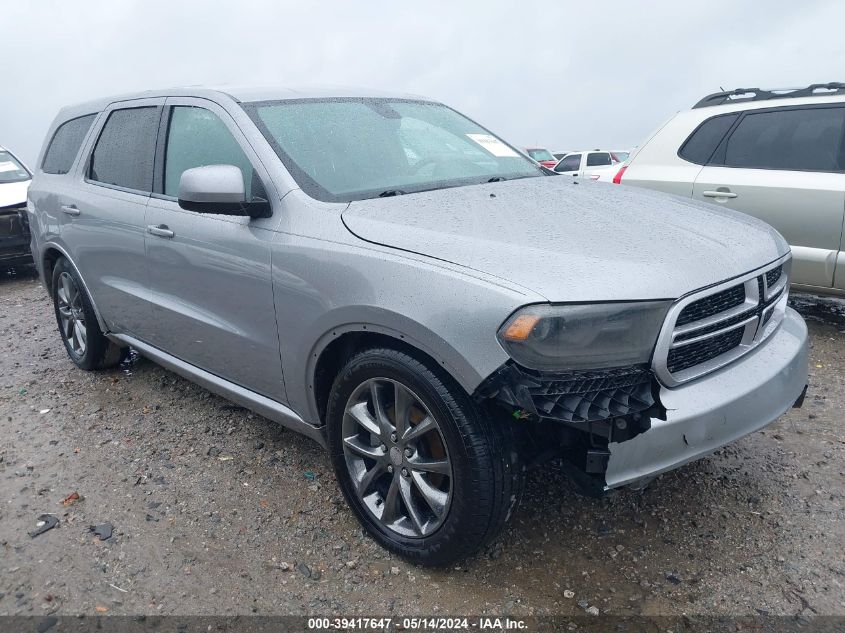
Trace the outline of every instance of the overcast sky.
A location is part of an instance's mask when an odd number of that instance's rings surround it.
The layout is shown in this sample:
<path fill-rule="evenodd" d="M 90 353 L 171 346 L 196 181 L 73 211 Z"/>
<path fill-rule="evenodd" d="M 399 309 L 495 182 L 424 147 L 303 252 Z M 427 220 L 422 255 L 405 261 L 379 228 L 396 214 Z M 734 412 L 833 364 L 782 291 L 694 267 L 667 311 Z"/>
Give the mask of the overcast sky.
<path fill-rule="evenodd" d="M 624 148 L 638 144 L 667 117 L 720 87 L 779 87 L 845 79 L 844 1 L 745 2 L 716 0 L 647 2 L 604 0 L 595 3 L 557 0 L 411 2 L 370 0 L 358 2 L 253 0 L 191 2 L 183 0 L 68 0 L 4 1 L 0 2 L 0 36 L 5 54 L 0 95 L 0 142 L 33 164 L 50 122 L 61 105 L 126 91 L 194 84 L 337 84 L 419 93 L 447 102 L 518 145 L 543 145 L 554 151 L 589 148 Z"/>

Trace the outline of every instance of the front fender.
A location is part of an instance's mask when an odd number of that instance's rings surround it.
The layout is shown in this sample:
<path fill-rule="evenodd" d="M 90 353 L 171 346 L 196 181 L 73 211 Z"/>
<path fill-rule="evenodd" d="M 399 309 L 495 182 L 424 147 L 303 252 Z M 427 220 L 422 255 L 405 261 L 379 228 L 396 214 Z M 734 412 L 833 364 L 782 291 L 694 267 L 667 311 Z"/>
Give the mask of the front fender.
<path fill-rule="evenodd" d="M 401 314 L 373 306 L 347 306 L 326 314 L 315 323 L 310 334 L 315 342 L 307 356 L 302 379 L 307 386 L 309 420 L 319 420 L 319 416 L 313 381 L 318 360 L 323 351 L 335 340 L 347 333 L 374 333 L 387 336 L 420 350 L 433 359 L 459 383 L 468 393 L 472 393 L 489 372 L 479 368 L 449 342 L 427 327 Z M 490 372 L 508 358 L 499 347 L 500 352 L 492 362 Z"/>

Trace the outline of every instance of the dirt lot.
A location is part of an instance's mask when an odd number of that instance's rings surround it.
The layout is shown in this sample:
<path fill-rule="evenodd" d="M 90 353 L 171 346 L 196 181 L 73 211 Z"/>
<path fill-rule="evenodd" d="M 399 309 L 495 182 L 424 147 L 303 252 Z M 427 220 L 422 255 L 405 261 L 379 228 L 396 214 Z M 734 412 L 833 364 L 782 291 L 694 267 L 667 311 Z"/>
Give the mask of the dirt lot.
<path fill-rule="evenodd" d="M 599 501 L 578 497 L 553 465 L 532 474 L 521 510 L 496 544 L 459 567 L 439 572 L 413 567 L 389 555 L 364 536 L 342 500 L 325 456 L 317 445 L 221 399 L 142 358 L 103 374 L 75 370 L 61 345 L 48 298 L 32 272 L 0 276 L 0 562 L 0 614 L 485 614 L 583 614 L 590 606 L 610 614 L 845 614 L 845 379 L 845 304 L 801 298 L 797 303 L 810 320 L 813 347 L 809 393 L 803 409 L 792 411 L 772 426 L 692 465 L 661 477 L 642 493 L 625 489 Z M 49 512 L 60 519 L 58 527 L 32 539 L 38 516 Z M 112 523 L 114 534 L 103 542 L 89 531 L 89 525 Z M 65 506 L 61 501 L 76 491 L 81 498 Z"/>

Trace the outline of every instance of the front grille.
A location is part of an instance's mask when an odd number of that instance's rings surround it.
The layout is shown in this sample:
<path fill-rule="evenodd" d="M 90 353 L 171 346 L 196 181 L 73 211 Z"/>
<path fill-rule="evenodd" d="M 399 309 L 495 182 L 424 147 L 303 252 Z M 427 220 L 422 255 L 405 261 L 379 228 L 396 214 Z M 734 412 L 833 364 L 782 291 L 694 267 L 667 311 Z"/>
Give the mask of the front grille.
<path fill-rule="evenodd" d="M 678 342 L 688 340 L 725 329 L 727 327 L 738 324 L 752 316 L 751 311 L 746 311 L 734 316 L 717 322 L 711 325 L 676 334 L 675 341 Z"/>
<path fill-rule="evenodd" d="M 767 272 L 765 276 L 767 284 L 770 288 L 775 285 L 780 278 L 782 271 L 782 265 L 780 265 L 775 268 Z"/>
<path fill-rule="evenodd" d="M 740 356 L 764 340 L 775 329 L 769 326 L 774 318 L 778 321 L 783 317 L 784 305 L 782 298 L 787 294 L 789 265 L 788 261 L 765 270 L 741 277 L 729 286 L 702 292 L 677 308 L 670 311 L 655 352 L 654 367 L 659 377 L 671 387 L 718 368 Z"/>
<path fill-rule="evenodd" d="M 700 299 L 691 303 L 682 310 L 676 322 L 676 326 L 680 326 L 712 316 L 725 311 L 742 304 L 745 300 L 746 293 L 742 284 L 741 284 L 722 291 L 713 295 Z"/>
<path fill-rule="evenodd" d="M 702 363 L 706 362 L 739 346 L 743 337 L 744 328 L 736 328 L 725 333 L 677 348 L 671 349 L 668 356 L 667 365 L 670 372 L 675 373 Z"/>

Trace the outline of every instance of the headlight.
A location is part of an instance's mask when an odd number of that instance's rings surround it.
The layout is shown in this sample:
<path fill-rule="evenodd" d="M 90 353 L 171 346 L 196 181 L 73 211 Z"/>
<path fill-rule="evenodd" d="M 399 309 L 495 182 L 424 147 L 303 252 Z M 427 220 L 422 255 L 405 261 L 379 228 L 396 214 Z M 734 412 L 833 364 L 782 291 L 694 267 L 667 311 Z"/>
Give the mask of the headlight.
<path fill-rule="evenodd" d="M 522 366 L 533 369 L 559 371 L 627 366 L 649 361 L 660 329 L 671 302 L 666 301 L 554 305 L 548 304 L 528 306 L 517 311 L 503 324 L 498 333 L 499 341 L 511 357 Z"/>

